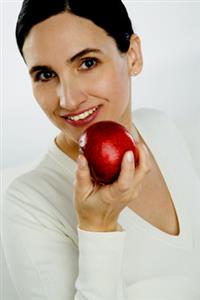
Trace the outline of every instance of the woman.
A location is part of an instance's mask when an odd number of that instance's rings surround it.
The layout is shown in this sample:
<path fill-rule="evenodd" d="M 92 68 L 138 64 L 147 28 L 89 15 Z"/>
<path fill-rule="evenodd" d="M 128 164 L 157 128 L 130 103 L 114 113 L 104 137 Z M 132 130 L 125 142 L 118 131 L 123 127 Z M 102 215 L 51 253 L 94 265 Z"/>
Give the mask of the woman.
<path fill-rule="evenodd" d="M 74 299 L 100 300 L 168 299 L 200 299 L 199 283 L 200 279 L 200 230 L 198 215 L 200 193 L 198 180 L 193 169 L 185 143 L 174 125 L 163 113 L 157 111 L 142 109 L 132 113 L 131 100 L 131 77 L 140 73 L 142 69 L 142 56 L 139 36 L 135 34 L 125 8 L 120 0 L 111 1 L 67 0 L 37 2 L 33 0 L 25 0 L 19 16 L 16 31 L 17 43 L 29 71 L 36 100 L 48 117 L 60 131 L 50 147 L 48 152 L 34 170 L 17 178 L 7 190 L 4 208 L 4 233 L 3 238 L 5 253 L 9 269 L 20 299 L 55 299 L 59 300 Z M 78 140 L 82 132 L 93 123 L 104 120 L 112 120 L 123 124 L 132 134 L 136 140 L 140 156 L 139 164 L 135 169 L 132 151 L 124 154 L 119 177 L 112 185 L 98 186 L 91 181 L 88 165 L 84 156 L 79 154 Z"/>

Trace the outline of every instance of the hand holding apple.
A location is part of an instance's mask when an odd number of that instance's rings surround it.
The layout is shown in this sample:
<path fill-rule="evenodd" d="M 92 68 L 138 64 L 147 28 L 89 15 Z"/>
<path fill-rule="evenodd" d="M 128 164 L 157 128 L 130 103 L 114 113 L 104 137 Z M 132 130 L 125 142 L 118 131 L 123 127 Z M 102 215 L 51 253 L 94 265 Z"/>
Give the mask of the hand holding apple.
<path fill-rule="evenodd" d="M 140 159 L 136 168 L 135 167 L 132 151 L 127 151 L 123 157 L 119 176 L 112 184 L 100 185 L 96 184 L 91 178 L 90 169 L 87 160 L 84 155 L 80 154 L 77 161 L 77 167 L 74 185 L 74 205 L 77 213 L 79 228 L 83 230 L 90 231 L 104 232 L 105 231 L 115 231 L 119 230 L 118 221 L 119 214 L 124 208 L 126 206 L 137 198 L 141 191 L 141 185 L 146 175 L 149 171 L 148 162 L 149 158 L 148 153 L 142 143 L 138 143 L 137 147 Z"/>

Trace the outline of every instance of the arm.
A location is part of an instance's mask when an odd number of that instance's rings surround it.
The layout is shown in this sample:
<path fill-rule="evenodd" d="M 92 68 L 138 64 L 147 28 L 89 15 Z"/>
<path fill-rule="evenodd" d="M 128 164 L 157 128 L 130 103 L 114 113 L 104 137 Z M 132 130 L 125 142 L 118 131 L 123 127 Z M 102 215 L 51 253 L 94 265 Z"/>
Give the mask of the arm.
<path fill-rule="evenodd" d="M 41 209 L 34 206 L 34 200 L 32 205 L 26 201 L 24 193 L 18 191 L 17 186 L 9 189 L 4 200 L 3 211 L 2 218 L 3 216 L 2 240 L 8 269 L 20 300 L 48 300 L 59 300 L 74 299 L 75 292 L 75 288 L 74 284 L 78 274 L 78 248 L 73 241 L 61 228 L 60 224 Z"/>
<path fill-rule="evenodd" d="M 89 232 L 78 229 L 79 235 L 79 274 L 76 283 L 77 293 L 75 299 L 77 300 L 81 299 L 93 300 L 91 299 L 100 300 L 109 300 L 111 299 L 122 300 L 126 299 L 124 295 L 124 291 L 122 275 L 123 252 L 125 240 L 125 232 Z"/>
<path fill-rule="evenodd" d="M 75 205 L 78 212 L 80 229 L 78 229 L 79 239 L 79 245 L 76 245 L 66 230 L 62 229 L 62 224 L 54 216 L 54 214 L 49 214 L 44 204 L 48 203 L 48 194 L 44 190 L 41 198 L 41 192 L 33 191 L 31 185 L 25 183 L 21 185 L 17 182 L 9 188 L 4 200 L 3 213 L 3 245 L 7 262 L 11 277 L 21 300 L 32 300 L 36 299 L 41 300 L 88 300 L 122 300 L 126 299 L 122 273 L 123 255 L 123 251 L 125 239 L 125 232 L 121 231 L 117 225 L 118 216 L 120 209 L 114 214 L 114 218 L 109 216 L 103 223 L 98 212 L 104 213 L 108 207 L 107 203 L 102 205 L 101 204 L 102 199 L 109 199 L 104 195 L 109 195 L 106 187 L 92 194 L 92 198 L 86 197 L 85 200 L 89 199 L 86 206 L 81 205 L 84 194 L 83 188 L 87 188 L 85 184 L 88 179 L 88 170 L 87 165 L 82 169 L 77 171 L 77 186 L 75 186 Z M 126 205 L 126 200 L 122 193 L 117 190 L 113 195 L 117 203 L 116 207 L 121 209 Z M 144 166 L 139 168 L 137 179 L 139 183 L 141 178 Z M 89 219 L 84 217 L 85 209 L 90 212 Z M 125 162 L 121 173 L 125 175 L 127 167 Z M 41 210 L 42 197 L 46 197 Z M 118 183 L 111 187 L 117 189 Z M 37 206 L 35 204 L 34 198 L 37 198 Z M 119 203 L 120 198 L 123 203 Z M 100 206 L 103 210 L 98 210 Z M 80 201 L 79 206 L 77 201 Z"/>
<path fill-rule="evenodd" d="M 9 271 L 20 300 L 32 300 L 36 299 L 45 300 L 59 300 L 106 299 L 104 296 L 104 290 L 108 295 L 113 295 L 113 290 L 115 286 L 120 280 L 121 268 L 123 257 L 123 251 L 125 232 L 111 233 L 106 233 L 106 237 L 101 233 L 97 234 L 93 232 L 89 232 L 78 229 L 79 239 L 79 248 L 69 236 L 67 236 L 58 221 L 50 217 L 47 206 L 46 212 L 39 207 L 34 206 L 33 195 L 28 202 L 27 197 L 24 192 L 25 188 L 16 184 L 9 189 L 4 200 L 3 213 L 3 235 L 2 237 L 4 250 Z M 103 288 L 103 294 L 98 294 L 96 286 Z M 90 290 L 92 284 L 96 290 Z M 115 299 L 124 299 L 121 297 Z"/>
<path fill-rule="evenodd" d="M 98 186 L 91 181 L 89 168 L 86 160 L 82 154 L 79 158 L 75 182 L 74 202 L 78 217 L 79 223 L 79 248 L 80 252 L 79 259 L 79 275 L 76 284 L 77 289 L 79 294 L 85 299 L 111 300 L 112 299 L 123 300 L 127 299 L 125 283 L 122 272 L 123 260 L 123 251 L 125 240 L 125 233 L 118 223 L 118 218 L 120 213 L 126 205 L 137 197 L 140 190 L 140 184 L 146 174 L 149 170 L 147 159 L 147 153 L 143 146 L 139 145 L 140 157 L 140 161 L 139 166 L 135 170 L 133 158 L 129 160 L 126 153 L 122 162 L 120 175 L 117 181 L 110 185 L 102 186 Z"/>

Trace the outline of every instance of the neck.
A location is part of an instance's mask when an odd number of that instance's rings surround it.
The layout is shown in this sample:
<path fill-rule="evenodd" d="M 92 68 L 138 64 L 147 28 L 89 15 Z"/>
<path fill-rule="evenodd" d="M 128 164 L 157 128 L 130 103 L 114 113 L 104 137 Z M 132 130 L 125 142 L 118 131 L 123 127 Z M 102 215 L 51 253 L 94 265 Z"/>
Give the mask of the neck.
<path fill-rule="evenodd" d="M 79 153 L 79 145 L 73 141 L 68 142 L 70 141 L 69 140 L 65 135 L 63 132 L 60 132 L 56 138 L 55 140 L 56 144 L 59 148 L 61 150 L 71 158 L 75 161 L 76 161 Z"/>
<path fill-rule="evenodd" d="M 124 125 L 126 127 L 133 137 L 135 141 L 136 142 L 138 143 L 142 141 L 139 133 L 133 122 L 132 117 L 132 108 L 131 101 L 129 101 L 129 104 L 126 111 L 122 116 L 120 120 L 120 123 Z"/>

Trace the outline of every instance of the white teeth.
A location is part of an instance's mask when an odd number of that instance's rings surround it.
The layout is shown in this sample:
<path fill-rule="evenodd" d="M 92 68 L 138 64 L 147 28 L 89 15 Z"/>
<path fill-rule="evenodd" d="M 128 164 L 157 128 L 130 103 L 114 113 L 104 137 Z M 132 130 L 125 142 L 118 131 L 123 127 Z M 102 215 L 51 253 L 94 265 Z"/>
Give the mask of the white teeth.
<path fill-rule="evenodd" d="M 86 118 L 90 115 L 94 113 L 97 109 L 97 107 L 92 109 L 91 109 L 85 112 L 75 116 L 68 116 L 68 119 L 75 121 L 82 120 Z"/>

